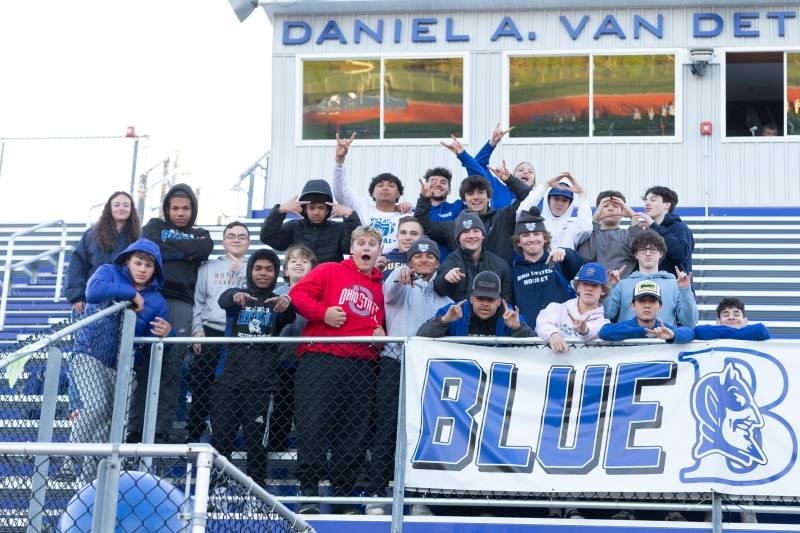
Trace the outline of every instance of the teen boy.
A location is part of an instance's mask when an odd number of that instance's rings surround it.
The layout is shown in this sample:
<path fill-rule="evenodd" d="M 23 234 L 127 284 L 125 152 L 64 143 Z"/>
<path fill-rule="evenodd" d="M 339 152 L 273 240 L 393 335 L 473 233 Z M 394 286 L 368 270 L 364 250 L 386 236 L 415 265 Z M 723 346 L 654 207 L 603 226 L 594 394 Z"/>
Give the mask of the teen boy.
<path fill-rule="evenodd" d="M 351 496 L 364 459 L 379 348 L 369 343 L 327 343 L 301 344 L 297 350 L 300 360 L 296 375 L 296 413 L 298 462 L 297 475 L 302 495 L 317 496 L 318 482 L 329 474 L 334 496 Z M 317 266 L 288 293 L 298 312 L 308 320 L 302 336 L 326 337 L 333 336 L 384 336 L 384 303 L 380 273 L 375 264 L 381 252 L 382 234 L 370 226 L 360 226 L 351 235 L 350 258 L 338 263 L 325 263 Z M 319 513 L 318 504 L 303 504 L 300 513 Z M 325 469 L 328 444 L 332 451 L 330 469 Z"/>
<path fill-rule="evenodd" d="M 577 250 L 586 261 L 599 263 L 604 266 L 607 271 L 619 270 L 621 277 L 626 277 L 636 269 L 636 261 L 630 248 L 630 240 L 635 233 L 640 230 L 640 226 L 620 227 L 620 220 L 625 217 L 634 217 L 635 213 L 627 206 L 625 197 L 621 192 L 613 190 L 606 190 L 599 193 L 596 200 L 596 208 L 593 220 L 593 229 L 589 237 L 578 245 Z"/>
<path fill-rule="evenodd" d="M 723 298 L 719 303 L 716 309 L 717 318 L 716 325 L 697 325 L 694 330 L 696 339 L 701 340 L 728 339 L 761 341 L 770 339 L 770 332 L 763 323 L 749 324 L 746 316 L 744 303 L 738 298 Z"/>
<path fill-rule="evenodd" d="M 600 338 L 609 341 L 620 341 L 630 339 L 653 337 L 664 340 L 669 343 L 687 343 L 694 339 L 694 333 L 691 328 L 684 326 L 676 326 L 658 319 L 657 316 L 662 305 L 661 292 L 659 285 L 654 280 L 644 280 L 637 283 L 634 287 L 631 306 L 635 316 L 629 320 L 604 325 L 600 330 Z"/>
<path fill-rule="evenodd" d="M 395 270 L 406 265 L 407 261 L 407 254 L 412 245 L 424 234 L 422 226 L 418 220 L 412 216 L 405 216 L 400 219 L 398 224 L 397 239 L 397 248 L 394 249 L 380 257 L 376 266 L 382 271 L 384 282 L 388 277 Z"/>

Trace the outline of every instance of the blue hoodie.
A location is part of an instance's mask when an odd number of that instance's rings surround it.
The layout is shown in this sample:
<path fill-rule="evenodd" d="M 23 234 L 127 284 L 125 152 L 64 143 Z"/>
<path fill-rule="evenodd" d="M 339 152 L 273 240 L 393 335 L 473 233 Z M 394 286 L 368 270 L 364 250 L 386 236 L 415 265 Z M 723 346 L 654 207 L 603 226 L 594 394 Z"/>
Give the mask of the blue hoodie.
<path fill-rule="evenodd" d="M 157 317 L 168 320 L 168 310 L 166 302 L 160 292 L 163 285 L 163 265 L 159 248 L 153 241 L 142 238 L 131 244 L 114 258 L 113 263 L 101 265 L 89 279 L 86 290 L 87 307 L 86 313 L 91 314 L 117 301 L 133 300 L 137 292 L 126 263 L 127 259 L 135 252 L 143 252 L 155 257 L 155 271 L 148 285 L 140 293 L 144 301 L 144 308 L 136 314 L 135 336 L 152 336 L 149 323 Z M 108 367 L 115 368 L 118 349 L 122 312 L 92 323 L 77 332 L 72 351 L 94 357 Z"/>
<path fill-rule="evenodd" d="M 600 330 L 599 335 L 602 340 L 611 341 L 621 341 L 630 339 L 647 338 L 646 328 L 639 325 L 636 316 L 630 320 L 605 324 Z M 669 343 L 688 343 L 694 339 L 694 333 L 691 327 L 677 326 L 659 320 L 658 323 L 672 330 L 675 334 L 674 339 L 665 342 Z"/>
<path fill-rule="evenodd" d="M 730 326 L 720 325 L 701 325 L 694 328 L 695 338 L 699 340 L 710 340 L 721 339 L 758 341 L 769 340 L 771 336 L 769 331 L 763 323 L 749 324 L 741 328 L 735 328 Z"/>
<path fill-rule="evenodd" d="M 486 178 L 490 182 L 493 192 L 490 202 L 490 207 L 494 209 L 501 209 L 513 203 L 516 199 L 515 195 L 508 187 L 508 186 L 496 177 L 488 170 L 488 162 L 494 148 L 488 141 L 474 158 L 465 150 L 457 156 L 466 170 L 468 175 L 480 175 Z"/>
<path fill-rule="evenodd" d="M 622 279 L 602 302 L 605 317 L 613 322 L 625 321 L 635 316 L 630 304 L 636 284 L 644 280 L 651 280 L 657 283 L 661 291 L 662 305 L 657 318 L 665 322 L 691 327 L 694 327 L 699 319 L 699 313 L 694 294 L 690 288 L 678 288 L 675 276 L 669 272 L 661 271 L 650 274 L 645 274 L 640 271 L 631 272 L 629 277 Z"/>

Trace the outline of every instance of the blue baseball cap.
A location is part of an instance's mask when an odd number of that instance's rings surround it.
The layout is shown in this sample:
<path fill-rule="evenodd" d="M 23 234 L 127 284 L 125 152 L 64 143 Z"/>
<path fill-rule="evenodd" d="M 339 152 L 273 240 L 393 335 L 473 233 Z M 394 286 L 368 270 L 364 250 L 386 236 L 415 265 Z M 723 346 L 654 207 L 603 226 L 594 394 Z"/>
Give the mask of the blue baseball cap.
<path fill-rule="evenodd" d="M 575 197 L 572 191 L 568 189 L 563 189 L 559 187 L 551 188 L 548 194 L 548 198 L 552 196 L 559 196 L 567 198 L 571 200 Z"/>
<path fill-rule="evenodd" d="M 584 282 L 602 285 L 608 284 L 608 275 L 606 269 L 601 264 L 594 262 L 583 264 L 573 281 L 577 282 Z"/>

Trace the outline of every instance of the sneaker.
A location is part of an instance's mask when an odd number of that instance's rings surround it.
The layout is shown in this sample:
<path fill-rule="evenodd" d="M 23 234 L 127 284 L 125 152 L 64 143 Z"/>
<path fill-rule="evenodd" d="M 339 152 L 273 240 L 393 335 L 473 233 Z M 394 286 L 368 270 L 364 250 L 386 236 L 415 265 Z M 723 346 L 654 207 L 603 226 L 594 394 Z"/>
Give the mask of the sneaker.
<path fill-rule="evenodd" d="M 298 514 L 320 514 L 320 507 L 318 503 L 303 503 L 298 510 Z"/>
<path fill-rule="evenodd" d="M 611 519 L 618 520 L 636 520 L 636 515 L 631 511 L 625 510 L 621 510 L 611 516 Z"/>
<path fill-rule="evenodd" d="M 548 514 L 546 518 L 557 519 L 561 519 L 562 515 L 560 509 L 551 509 Z"/>
<path fill-rule="evenodd" d="M 433 513 L 427 505 L 423 504 L 414 504 L 411 508 L 411 516 L 433 516 Z"/>
<path fill-rule="evenodd" d="M 757 519 L 756 513 L 752 511 L 742 511 L 740 514 L 741 519 L 741 523 L 759 523 Z"/>
<path fill-rule="evenodd" d="M 665 517 L 665 521 L 686 521 L 686 519 L 681 513 L 676 511 L 671 511 L 673 512 L 668 512 Z"/>
<path fill-rule="evenodd" d="M 360 511 L 356 506 L 352 506 L 348 505 L 348 506 L 343 507 L 339 513 L 337 514 L 346 515 L 359 515 L 363 514 Z"/>
<path fill-rule="evenodd" d="M 567 509 L 564 515 L 564 518 L 571 519 L 584 519 L 584 518 L 577 509 Z"/>
<path fill-rule="evenodd" d="M 388 515 L 386 505 L 381 503 L 369 503 L 365 505 L 365 515 Z M 378 498 L 380 496 L 377 494 L 373 494 L 372 497 Z"/>

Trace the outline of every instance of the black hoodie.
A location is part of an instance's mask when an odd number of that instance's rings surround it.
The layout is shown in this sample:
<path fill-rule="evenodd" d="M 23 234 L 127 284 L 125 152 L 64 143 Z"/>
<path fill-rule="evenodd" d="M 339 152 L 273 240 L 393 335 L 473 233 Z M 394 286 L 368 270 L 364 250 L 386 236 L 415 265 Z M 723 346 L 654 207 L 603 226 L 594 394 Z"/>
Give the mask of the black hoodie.
<path fill-rule="evenodd" d="M 152 240 L 159 246 L 164 266 L 164 286 L 162 290 L 163 296 L 194 304 L 194 290 L 197 279 L 197 272 L 202 262 L 207 260 L 213 249 L 213 242 L 207 230 L 193 227 L 197 214 L 197 198 L 189 185 L 180 183 L 173 186 L 164 198 L 163 211 L 165 219 L 153 218 L 142 228 L 142 237 Z M 186 227 L 178 229 L 169 219 L 169 207 L 170 199 L 177 191 L 181 191 L 189 197 L 192 208 L 192 215 Z"/>
<path fill-rule="evenodd" d="M 280 204 L 276 204 L 270 211 L 262 226 L 260 234 L 260 240 L 274 249 L 283 251 L 293 244 L 304 244 L 313 250 L 317 258 L 317 263 L 330 262 L 339 262 L 344 259 L 344 255 L 349 253 L 350 245 L 350 237 L 353 230 L 360 225 L 360 220 L 355 211 L 341 222 L 326 220 L 319 224 L 314 224 L 309 220 L 305 209 L 303 209 L 303 218 L 283 223 L 287 215 L 279 211 Z M 327 182 L 323 180 L 309 180 L 305 185 L 298 200 L 318 198 L 328 202 L 333 202 L 333 195 Z"/>
<path fill-rule="evenodd" d="M 280 260 L 273 250 L 264 249 L 255 251 L 250 257 L 246 267 L 247 284 L 245 288 L 230 288 L 221 294 L 218 301 L 221 308 L 225 310 L 227 315 L 226 336 L 237 337 L 256 337 L 277 336 L 283 327 L 294 320 L 296 314 L 292 305 L 283 313 L 273 312 L 274 302 L 266 302 L 275 296 L 274 289 L 277 283 L 280 270 Z M 229 346 L 228 354 L 222 364 L 225 381 L 265 381 L 274 378 L 273 366 L 277 363 L 280 353 L 279 345 L 261 344 L 244 345 L 236 344 Z M 252 275 L 255 262 L 264 259 L 269 260 L 275 266 L 275 277 L 268 287 L 261 289 L 255 286 Z M 245 292 L 257 299 L 247 301 L 244 307 L 234 302 L 233 296 L 239 292 Z"/>

